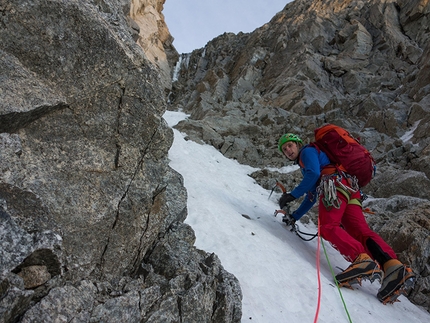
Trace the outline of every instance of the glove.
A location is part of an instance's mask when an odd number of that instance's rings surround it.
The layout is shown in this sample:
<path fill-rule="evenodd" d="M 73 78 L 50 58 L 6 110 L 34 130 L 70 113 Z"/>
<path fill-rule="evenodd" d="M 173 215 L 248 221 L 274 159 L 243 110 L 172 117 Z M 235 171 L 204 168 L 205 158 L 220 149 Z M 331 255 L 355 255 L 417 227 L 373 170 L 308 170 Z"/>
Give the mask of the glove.
<path fill-rule="evenodd" d="M 282 221 L 282 222 L 286 223 L 287 226 L 294 226 L 296 221 L 296 220 L 292 215 L 288 214 L 287 214 L 283 216 Z"/>
<path fill-rule="evenodd" d="M 279 205 L 281 209 L 287 204 L 296 199 L 294 196 L 289 193 L 284 193 L 279 200 Z"/>

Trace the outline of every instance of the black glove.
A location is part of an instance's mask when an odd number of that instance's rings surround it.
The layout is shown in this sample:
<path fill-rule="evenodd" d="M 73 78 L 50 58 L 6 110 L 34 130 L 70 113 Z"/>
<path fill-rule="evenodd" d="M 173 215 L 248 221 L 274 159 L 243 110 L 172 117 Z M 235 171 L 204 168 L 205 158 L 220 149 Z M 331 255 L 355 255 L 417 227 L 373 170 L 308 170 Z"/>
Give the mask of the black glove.
<path fill-rule="evenodd" d="M 287 204 L 296 199 L 296 198 L 289 193 L 284 193 L 279 200 L 279 205 L 281 209 Z"/>
<path fill-rule="evenodd" d="M 296 220 L 292 215 L 288 214 L 287 214 L 283 216 L 282 221 L 282 222 L 286 223 L 287 226 L 294 226 L 296 221 Z"/>

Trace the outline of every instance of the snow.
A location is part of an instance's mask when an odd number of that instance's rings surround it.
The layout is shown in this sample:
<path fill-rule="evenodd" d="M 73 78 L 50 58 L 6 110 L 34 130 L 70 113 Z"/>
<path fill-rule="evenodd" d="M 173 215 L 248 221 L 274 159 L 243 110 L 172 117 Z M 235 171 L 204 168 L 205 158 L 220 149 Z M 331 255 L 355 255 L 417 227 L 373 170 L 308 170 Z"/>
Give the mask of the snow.
<path fill-rule="evenodd" d="M 404 134 L 400 139 L 404 142 L 406 142 L 411 141 L 414 135 L 414 133 L 418 126 L 421 120 L 417 120 L 412 126 L 411 129 Z"/>
<path fill-rule="evenodd" d="M 402 295 L 396 304 L 384 305 L 377 300 L 376 296 L 379 286 L 378 282 L 371 283 L 367 281 L 353 290 L 343 288 L 339 290 L 334 285 L 331 271 L 324 252 L 324 247 L 334 272 L 346 267 L 350 264 L 325 241 L 314 239 L 308 242 L 302 240 L 288 229 L 281 220 L 281 215 L 274 216 L 280 192 L 274 192 L 269 200 L 270 191 L 263 189 L 248 175 L 257 169 L 247 166 L 226 158 L 212 146 L 184 140 L 185 135 L 174 129 L 174 142 L 169 152 L 170 166 L 184 176 L 184 184 L 188 193 L 188 215 L 185 222 L 192 226 L 196 235 L 196 247 L 203 250 L 216 253 L 225 269 L 236 276 L 240 283 L 243 292 L 242 311 L 242 322 L 264 323 L 299 322 L 344 322 L 366 323 L 373 322 L 430 322 L 430 314 L 423 309 L 411 303 Z M 187 117 L 185 113 L 168 111 L 164 114 L 164 118 L 171 127 Z M 300 231 L 312 233 L 318 232 L 314 224 L 306 225 L 299 223 Z M 321 296 L 319 301 L 319 275 L 321 283 Z M 318 262 L 320 266 L 319 273 L 317 269 Z M 317 316 L 318 303 L 320 307 Z M 285 167 L 280 166 L 285 172 Z"/>
<path fill-rule="evenodd" d="M 182 60 L 182 55 L 180 55 L 178 60 L 174 68 L 172 80 L 172 82 L 174 82 L 178 80 L 178 78 L 181 66 Z"/>

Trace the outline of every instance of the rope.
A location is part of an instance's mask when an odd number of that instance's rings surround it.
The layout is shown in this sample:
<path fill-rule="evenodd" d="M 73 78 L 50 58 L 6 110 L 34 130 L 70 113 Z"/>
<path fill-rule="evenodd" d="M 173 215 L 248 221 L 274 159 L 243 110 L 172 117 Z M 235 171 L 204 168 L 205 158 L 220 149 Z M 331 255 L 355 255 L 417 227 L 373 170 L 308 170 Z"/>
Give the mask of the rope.
<path fill-rule="evenodd" d="M 335 274 L 332 267 L 327 254 L 325 246 L 321 237 L 320 238 L 324 251 L 324 253 L 326 257 L 331 273 L 336 285 L 342 301 L 345 311 L 347 315 L 348 319 L 349 322 L 352 323 L 352 321 L 349 313 L 339 285 L 335 277 Z M 319 222 L 318 223 L 319 225 Z"/>
<path fill-rule="evenodd" d="M 316 312 L 314 318 L 314 323 L 318 322 L 318 318 L 321 304 L 321 297 L 322 289 L 320 273 L 320 246 L 323 246 L 324 253 L 330 269 L 332 276 L 334 280 L 342 301 L 349 322 L 352 323 L 352 321 L 349 313 L 339 285 L 336 279 L 333 269 L 329 260 L 325 246 L 323 242 L 323 238 L 320 235 L 320 220 L 318 216 L 318 229 L 317 233 L 313 234 L 307 233 L 300 231 L 298 226 L 296 223 L 292 224 L 292 228 L 291 231 L 295 232 L 298 237 L 305 241 L 310 241 L 318 236 L 317 250 L 316 259 L 317 275 L 318 283 L 318 298 Z M 300 234 L 311 236 L 311 238 L 307 239 L 303 238 Z"/>
<path fill-rule="evenodd" d="M 288 205 L 283 209 L 279 210 L 275 210 L 274 215 L 276 218 L 276 215 L 280 213 L 283 214 L 282 222 L 285 222 L 287 226 L 291 226 L 291 232 L 295 232 L 297 236 L 301 239 L 305 241 L 310 241 L 319 235 L 318 234 L 318 233 L 313 234 L 304 232 L 300 230 L 298 225 L 294 219 L 290 216 L 290 206 Z M 310 238 L 306 239 L 300 235 L 310 236 Z"/>
<path fill-rule="evenodd" d="M 314 238 L 318 236 L 318 232 L 314 234 L 310 233 L 302 232 L 304 231 L 299 230 L 299 228 L 298 224 L 295 223 L 293 226 L 291 231 L 295 232 L 298 237 L 304 241 L 310 241 L 314 239 Z M 307 238 L 307 239 L 301 236 L 301 235 L 310 236 L 310 238 Z"/>
<path fill-rule="evenodd" d="M 321 283 L 320 270 L 320 231 L 319 229 L 320 225 L 319 216 L 318 218 L 318 233 L 317 233 L 319 237 L 317 246 L 316 263 L 317 270 L 318 284 L 318 296 L 317 307 L 314 319 L 314 323 L 315 323 L 318 321 L 318 317 L 321 303 L 321 293 L 322 287 Z"/>

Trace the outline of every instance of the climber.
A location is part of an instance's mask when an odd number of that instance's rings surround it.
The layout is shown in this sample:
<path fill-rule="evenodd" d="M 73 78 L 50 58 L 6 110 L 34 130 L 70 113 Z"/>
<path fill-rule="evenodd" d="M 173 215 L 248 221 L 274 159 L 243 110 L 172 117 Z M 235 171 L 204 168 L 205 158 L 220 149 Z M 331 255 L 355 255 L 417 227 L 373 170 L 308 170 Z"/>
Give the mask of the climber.
<path fill-rule="evenodd" d="M 351 284 L 361 284 L 362 279 L 367 279 L 373 282 L 376 278 L 382 283 L 376 297 L 385 304 L 392 303 L 402 294 L 407 294 L 412 289 L 416 278 L 410 267 L 403 264 L 398 260 L 394 251 L 378 234 L 371 230 L 366 222 L 361 205 L 361 191 L 352 176 L 334 167 L 325 153 L 312 145 L 303 145 L 303 141 L 296 134 L 288 133 L 279 138 L 278 148 L 285 157 L 299 165 L 303 176 L 302 181 L 289 193 L 284 193 L 279 200 L 279 205 L 281 209 L 294 200 L 305 195 L 303 202 L 291 215 L 293 222 L 301 218 L 315 203 L 319 198 L 319 225 L 320 235 L 344 256 L 351 264 L 348 268 L 336 275 L 336 280 L 339 285 L 351 288 Z"/>

